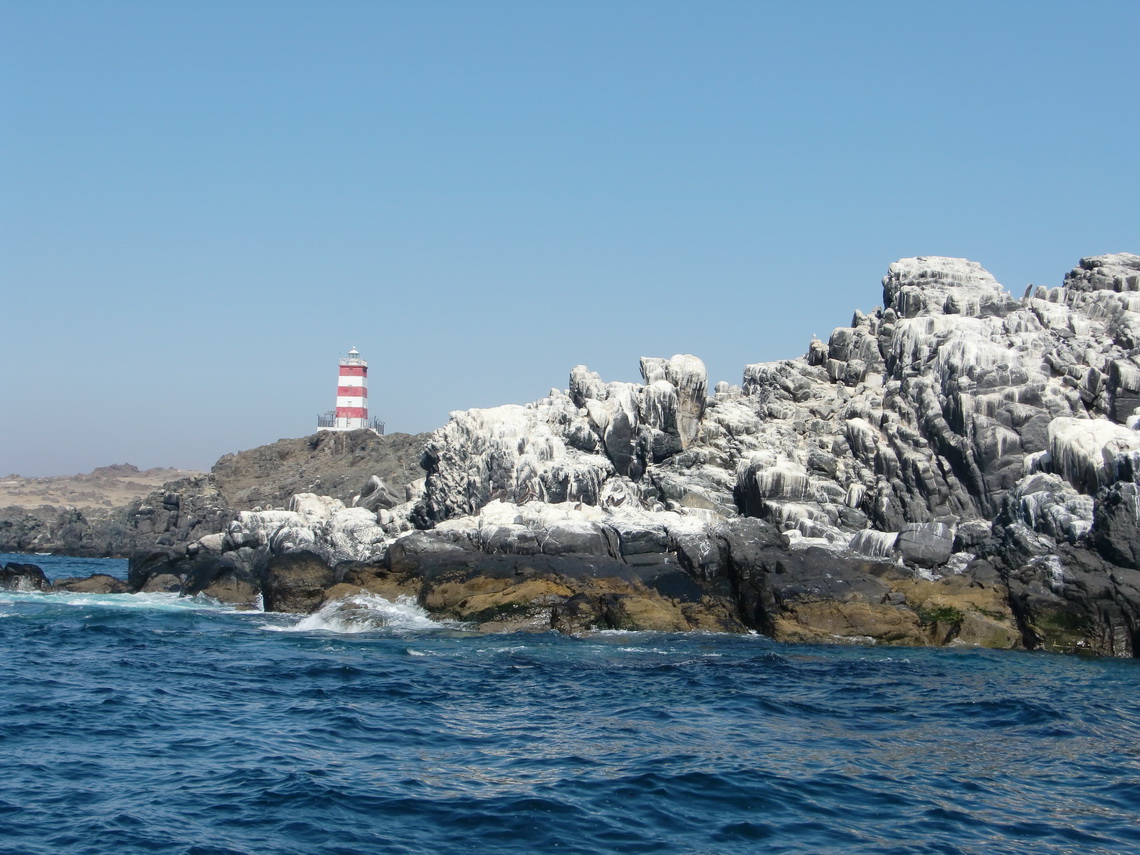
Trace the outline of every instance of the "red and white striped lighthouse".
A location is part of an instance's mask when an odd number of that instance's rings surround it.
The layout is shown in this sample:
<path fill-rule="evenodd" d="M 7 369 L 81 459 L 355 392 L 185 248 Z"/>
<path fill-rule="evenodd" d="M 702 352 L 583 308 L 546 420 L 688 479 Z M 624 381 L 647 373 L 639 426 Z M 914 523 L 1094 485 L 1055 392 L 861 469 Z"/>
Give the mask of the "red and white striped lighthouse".
<path fill-rule="evenodd" d="M 368 413 L 367 380 L 368 364 L 353 347 L 349 352 L 348 357 L 340 359 L 336 403 L 335 411 L 318 417 L 318 429 L 344 431 L 363 429 L 372 429 L 382 434 L 384 425 L 377 419 L 369 419 Z"/>

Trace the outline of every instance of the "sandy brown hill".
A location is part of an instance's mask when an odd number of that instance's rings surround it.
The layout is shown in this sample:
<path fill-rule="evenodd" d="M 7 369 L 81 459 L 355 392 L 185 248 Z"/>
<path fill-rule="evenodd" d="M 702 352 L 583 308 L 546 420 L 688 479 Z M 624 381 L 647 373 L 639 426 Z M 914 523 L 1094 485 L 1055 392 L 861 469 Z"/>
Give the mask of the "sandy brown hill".
<path fill-rule="evenodd" d="M 85 510 L 121 507 L 134 498 L 144 496 L 168 482 L 200 474 L 194 471 L 169 468 L 156 468 L 141 470 L 130 464 L 117 464 L 98 468 L 86 474 L 37 478 L 28 478 L 13 474 L 0 479 L 0 508 L 15 507 L 32 508 L 44 505 L 79 508 Z"/>

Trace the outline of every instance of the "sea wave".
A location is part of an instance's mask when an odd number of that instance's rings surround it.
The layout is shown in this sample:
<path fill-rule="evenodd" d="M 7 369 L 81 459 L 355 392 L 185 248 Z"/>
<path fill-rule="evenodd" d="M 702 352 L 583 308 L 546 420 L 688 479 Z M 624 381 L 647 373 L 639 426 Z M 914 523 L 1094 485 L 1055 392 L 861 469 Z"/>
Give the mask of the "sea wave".
<path fill-rule="evenodd" d="M 424 609 L 416 604 L 414 598 L 402 596 L 392 601 L 373 593 L 363 592 L 326 603 L 316 612 L 289 624 L 269 623 L 263 625 L 264 629 L 277 632 L 324 632 L 340 634 L 354 634 L 384 631 L 423 631 L 457 627 L 454 623 L 438 622 L 432 619 Z"/>

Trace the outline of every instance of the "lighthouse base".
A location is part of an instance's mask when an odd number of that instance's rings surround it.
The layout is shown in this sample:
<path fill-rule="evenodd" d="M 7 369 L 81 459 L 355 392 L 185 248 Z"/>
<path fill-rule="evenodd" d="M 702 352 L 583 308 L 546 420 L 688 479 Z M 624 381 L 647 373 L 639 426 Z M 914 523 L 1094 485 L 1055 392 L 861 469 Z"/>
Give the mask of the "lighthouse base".
<path fill-rule="evenodd" d="M 317 416 L 317 431 L 335 431 L 344 432 L 358 430 L 370 430 L 380 435 L 385 435 L 385 423 L 378 418 L 357 418 L 337 417 L 332 413 Z"/>
<path fill-rule="evenodd" d="M 384 436 L 384 430 L 375 428 L 353 428 L 331 427 L 318 427 L 318 432 L 348 432 L 358 430 L 369 430 L 378 435 Z"/>

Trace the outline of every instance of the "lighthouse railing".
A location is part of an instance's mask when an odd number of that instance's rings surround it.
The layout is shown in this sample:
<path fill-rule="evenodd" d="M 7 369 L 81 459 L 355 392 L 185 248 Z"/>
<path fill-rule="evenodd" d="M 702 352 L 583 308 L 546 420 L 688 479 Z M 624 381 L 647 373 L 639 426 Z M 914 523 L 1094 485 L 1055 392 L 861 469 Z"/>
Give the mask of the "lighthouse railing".
<path fill-rule="evenodd" d="M 338 424 L 338 420 L 334 412 L 331 412 L 317 415 L 317 429 L 337 429 L 344 430 L 348 429 L 348 420 L 343 420 L 345 424 Z M 379 434 L 384 436 L 386 427 L 385 422 L 377 417 L 373 417 L 367 420 L 360 428 L 373 430 Z"/>

